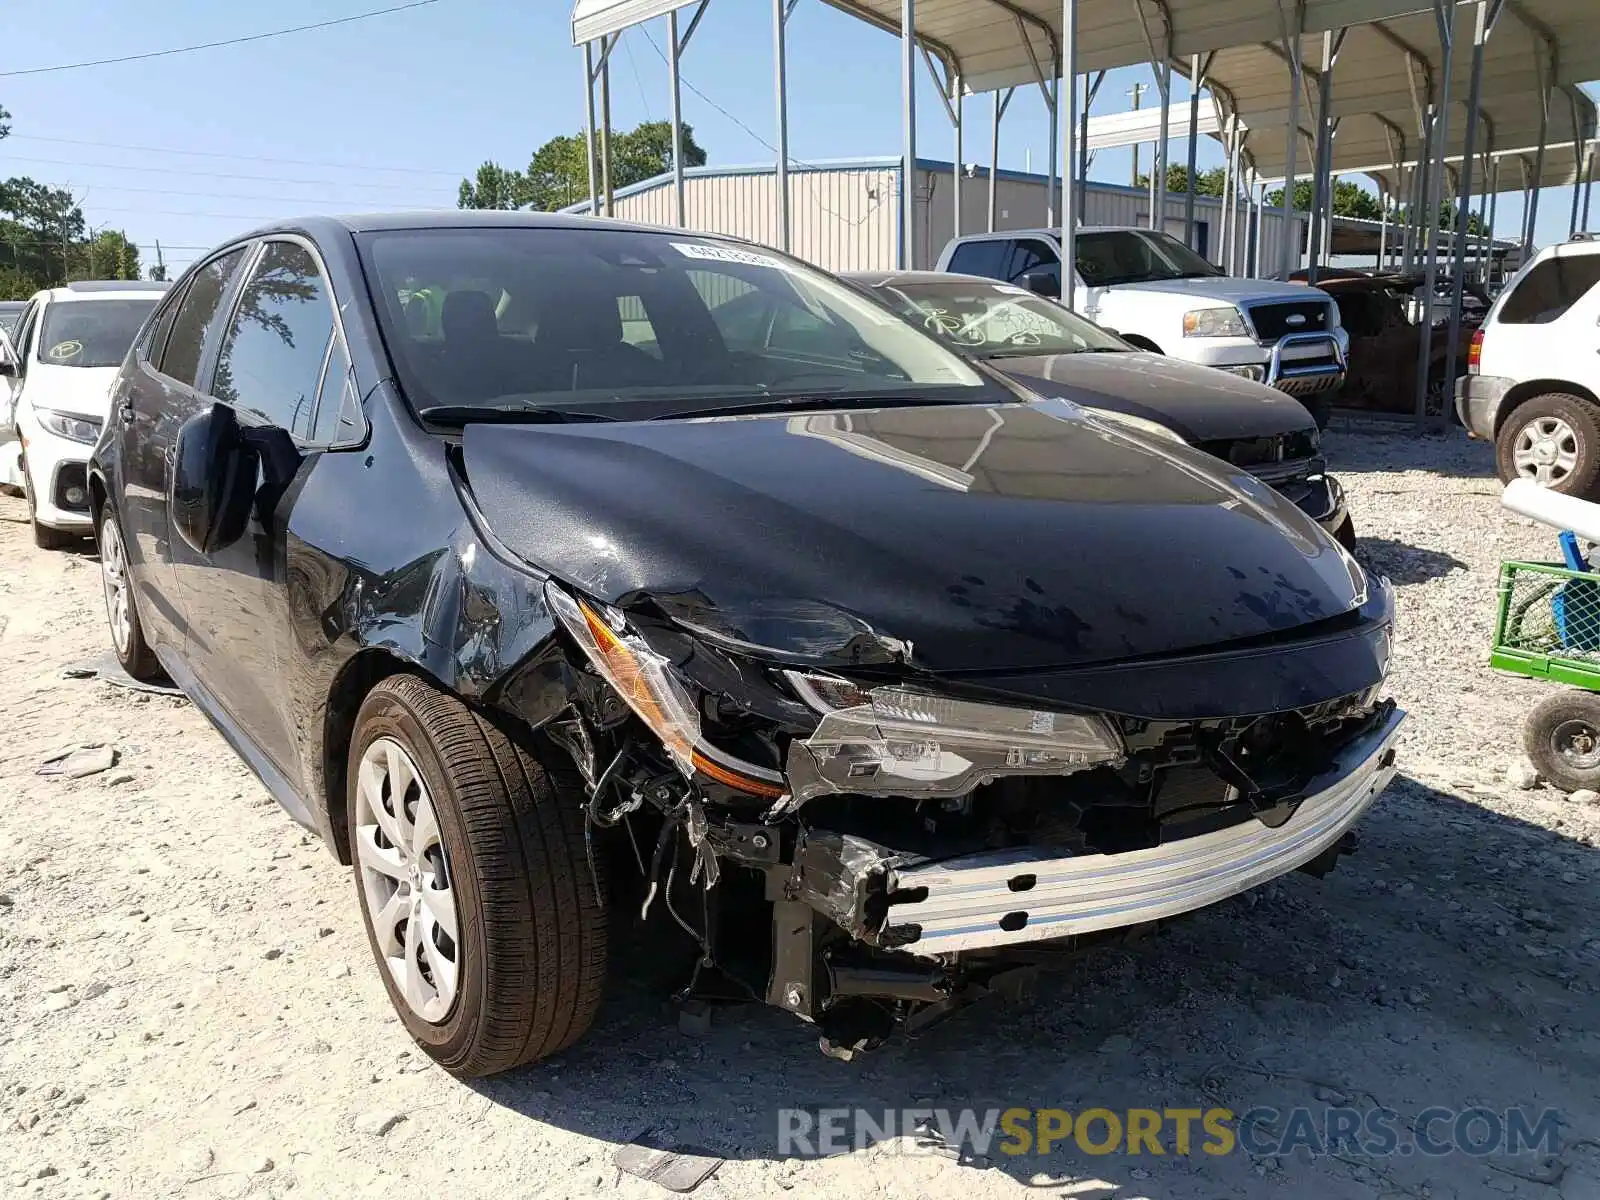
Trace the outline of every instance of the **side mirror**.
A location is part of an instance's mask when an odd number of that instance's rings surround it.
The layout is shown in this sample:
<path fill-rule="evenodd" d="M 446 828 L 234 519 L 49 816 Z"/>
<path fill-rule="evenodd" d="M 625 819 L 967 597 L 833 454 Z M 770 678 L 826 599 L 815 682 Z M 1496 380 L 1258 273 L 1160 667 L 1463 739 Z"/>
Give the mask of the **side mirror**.
<path fill-rule="evenodd" d="M 1061 293 L 1059 278 L 1049 271 L 1029 271 L 1022 276 L 1022 284 L 1029 291 L 1037 295 L 1059 300 Z"/>
<path fill-rule="evenodd" d="M 183 540 L 198 553 L 208 554 L 231 545 L 244 534 L 256 492 L 258 453 L 248 442 L 232 408 L 217 403 L 187 420 L 179 431 L 175 442 L 171 489 L 169 497 L 171 518 Z"/>

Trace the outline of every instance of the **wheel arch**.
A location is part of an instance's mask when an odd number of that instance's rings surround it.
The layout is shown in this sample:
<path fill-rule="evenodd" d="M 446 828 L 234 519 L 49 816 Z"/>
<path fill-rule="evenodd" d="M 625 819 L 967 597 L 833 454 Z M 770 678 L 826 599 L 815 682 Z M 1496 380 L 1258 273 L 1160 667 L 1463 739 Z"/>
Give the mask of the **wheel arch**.
<path fill-rule="evenodd" d="M 322 799 L 323 817 L 327 824 L 323 833 L 337 860 L 346 866 L 351 862 L 347 816 L 347 761 L 357 713 L 369 692 L 382 680 L 401 674 L 413 674 L 439 686 L 445 686 L 416 663 L 387 648 L 367 647 L 356 652 L 339 670 L 330 685 L 324 709 L 322 743 L 316 762 L 321 776 L 315 789 Z"/>
<path fill-rule="evenodd" d="M 1154 341 L 1143 335 L 1134 333 L 1120 333 L 1117 335 L 1130 344 L 1142 350 L 1157 354 L 1166 354 Z"/>
<path fill-rule="evenodd" d="M 1517 408 L 1536 397 L 1552 394 L 1565 394 L 1575 396 L 1600 409 L 1600 397 L 1591 389 L 1569 380 L 1557 379 L 1535 379 L 1518 383 L 1506 392 L 1502 399 L 1495 420 L 1494 433 L 1497 438 L 1510 416 Z"/>

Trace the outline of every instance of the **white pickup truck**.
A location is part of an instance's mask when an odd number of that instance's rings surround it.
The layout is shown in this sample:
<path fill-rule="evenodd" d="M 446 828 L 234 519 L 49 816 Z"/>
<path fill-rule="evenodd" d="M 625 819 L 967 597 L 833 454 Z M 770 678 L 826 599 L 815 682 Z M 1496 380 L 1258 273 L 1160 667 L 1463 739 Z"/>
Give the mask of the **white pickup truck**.
<path fill-rule="evenodd" d="M 1303 400 L 1324 424 L 1326 404 L 1345 378 L 1349 338 L 1340 324 L 1338 307 L 1326 293 L 1303 284 L 1231 277 L 1167 233 L 1141 228 L 1085 228 L 1077 233 L 1075 310 L 1139 347 L 1264 382 Z M 1038 229 L 971 235 L 952 240 L 943 250 L 936 269 L 1002 280 L 1057 299 L 1060 295 L 1060 249 L 1057 231 Z"/>

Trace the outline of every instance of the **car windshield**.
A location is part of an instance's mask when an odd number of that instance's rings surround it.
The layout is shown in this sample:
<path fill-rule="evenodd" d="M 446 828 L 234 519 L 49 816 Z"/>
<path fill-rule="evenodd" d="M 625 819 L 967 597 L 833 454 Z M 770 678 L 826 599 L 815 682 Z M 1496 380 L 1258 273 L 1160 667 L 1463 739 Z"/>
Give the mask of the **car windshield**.
<path fill-rule="evenodd" d="M 1169 234 L 1152 230 L 1102 230 L 1079 232 L 1076 241 L 1076 255 L 1079 275 L 1088 286 L 1110 286 L 1131 283 L 1219 276 L 1222 271 Z"/>
<path fill-rule="evenodd" d="M 1055 303 L 1011 285 L 962 280 L 947 282 L 895 281 L 875 288 L 875 293 L 924 329 L 980 357 L 994 358 L 1091 352 L 1126 352 L 1133 349 L 1126 342 Z"/>
<path fill-rule="evenodd" d="M 482 227 L 381 231 L 357 239 L 378 297 L 379 317 L 406 396 L 419 412 L 472 406 L 641 418 L 705 412 L 720 403 L 761 406 L 802 398 L 996 402 L 1017 398 L 933 338 L 913 328 L 843 283 L 771 251 L 690 234 L 569 227 Z"/>
<path fill-rule="evenodd" d="M 60 301 L 50 304 L 46 309 L 38 342 L 37 358 L 40 362 L 57 366 L 86 367 L 111 367 L 120 365 L 143 322 L 158 301 L 155 297 Z"/>

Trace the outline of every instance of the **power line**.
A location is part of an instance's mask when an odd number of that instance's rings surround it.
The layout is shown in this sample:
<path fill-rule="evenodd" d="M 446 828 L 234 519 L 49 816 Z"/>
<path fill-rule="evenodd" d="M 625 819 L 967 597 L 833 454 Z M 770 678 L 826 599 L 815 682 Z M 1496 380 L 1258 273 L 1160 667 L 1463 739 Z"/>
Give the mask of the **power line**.
<path fill-rule="evenodd" d="M 89 189 L 99 191 L 181 196 L 208 199 L 239 199 L 264 201 L 272 203 L 291 204 L 317 203 L 361 206 L 372 203 L 371 198 L 351 198 L 337 199 L 321 196 L 315 198 L 243 193 L 217 193 L 197 191 L 192 189 L 157 189 L 120 185 L 93 183 L 84 185 Z"/>
<path fill-rule="evenodd" d="M 168 175 L 176 175 L 312 186 L 325 186 L 330 185 L 374 189 L 410 189 L 417 185 L 398 182 L 377 182 L 367 183 L 355 180 L 296 179 L 273 176 L 175 169 L 166 167 L 142 166 L 127 164 L 75 161 L 27 156 L 7 155 L 11 161 L 77 168 L 86 168 Z"/>
<path fill-rule="evenodd" d="M 147 153 L 180 155 L 228 160 L 320 167 L 331 169 L 417 174 L 458 178 L 463 174 L 458 171 L 339 163 L 211 152 L 104 142 L 12 133 L 8 141 L 36 141 Z"/>
<path fill-rule="evenodd" d="M 145 60 L 264 40 L 341 25 L 432 5 L 439 0 L 412 0 L 412 2 L 396 6 L 294 27 L 211 42 L 98 60 L 92 60 L 0 72 L 0 78 L 27 76 Z"/>
<path fill-rule="evenodd" d="M 679 77 L 681 84 L 719 113 L 740 128 L 748 135 L 772 152 L 776 153 L 776 147 L 743 121 L 721 106 L 704 93 L 682 74 L 681 69 Z M 665 63 L 666 57 L 646 27 L 638 27 L 657 54 Z M 790 159 L 797 164 L 798 160 Z"/>

